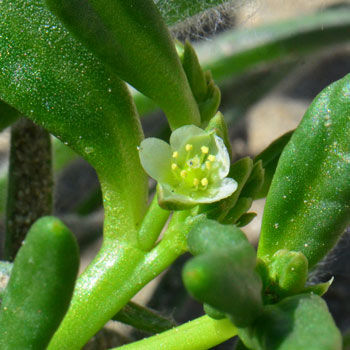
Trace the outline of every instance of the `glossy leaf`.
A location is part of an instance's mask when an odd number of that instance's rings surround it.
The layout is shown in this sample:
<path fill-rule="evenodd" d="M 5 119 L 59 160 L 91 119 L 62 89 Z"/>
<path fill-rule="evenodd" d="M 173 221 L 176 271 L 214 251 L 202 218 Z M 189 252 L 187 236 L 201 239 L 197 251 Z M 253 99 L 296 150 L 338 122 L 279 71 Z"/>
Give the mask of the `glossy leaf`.
<path fill-rule="evenodd" d="M 341 335 L 334 322 L 325 302 L 319 296 L 307 294 L 302 294 L 296 296 L 288 297 L 278 304 L 266 306 L 264 312 L 251 327 L 240 329 L 238 333 L 240 337 L 248 348 L 254 350 L 294 350 L 298 349 L 327 350 L 342 350 L 342 340 Z"/>
<path fill-rule="evenodd" d="M 189 250 L 193 255 L 198 255 L 223 249 L 234 249 L 237 247 L 249 245 L 248 241 L 244 233 L 240 229 L 233 225 L 223 225 L 213 220 L 206 219 L 200 222 L 193 227 L 189 233 L 187 242 Z"/>
<path fill-rule="evenodd" d="M 44 7 L 42 2 L 38 0 L 31 1 L 21 0 L 14 2 L 7 0 L 0 2 L 0 30 L 2 38 L 0 42 L 1 59 L 0 92 L 1 99 L 51 132 L 91 163 L 97 171 L 103 188 L 107 221 L 105 226 L 110 235 L 121 237 L 127 230 L 129 235 L 136 235 L 135 226 L 139 224 L 146 208 L 146 177 L 140 165 L 136 148 L 142 139 L 142 132 L 138 118 L 125 84 L 115 77 L 110 75 L 102 65 L 78 42 L 67 32 L 56 18 Z"/>
<path fill-rule="evenodd" d="M 33 225 L 16 257 L 9 282 L 3 297 L 0 315 L 0 347 L 4 350 L 14 350 L 23 349 L 44 350 L 68 308 L 79 266 L 79 256 L 77 244 L 73 235 L 59 220 L 52 217 L 45 217 L 40 219 Z"/>
<path fill-rule="evenodd" d="M 293 252 L 285 250 L 279 250 L 273 255 L 272 260 L 269 266 L 270 276 L 274 281 L 275 286 L 273 286 L 274 291 L 280 296 L 290 295 L 300 293 L 304 288 L 308 275 L 308 262 L 305 256 L 300 252 Z"/>
<path fill-rule="evenodd" d="M 254 249 L 248 243 L 246 246 L 219 250 L 197 256 L 189 261 L 185 266 L 183 272 L 183 280 L 186 287 L 190 294 L 198 300 L 206 303 L 218 310 L 227 314 L 235 325 L 241 327 L 247 326 L 253 322 L 262 310 L 262 298 L 261 293 L 262 283 L 260 278 L 254 270 L 255 260 Z"/>
<path fill-rule="evenodd" d="M 350 74 L 334 83 L 322 91 L 312 103 L 282 154 L 268 195 L 263 218 L 261 235 L 258 252 L 258 256 L 262 258 L 272 256 L 277 250 L 284 249 L 302 252 L 308 259 L 309 267 L 313 267 L 334 245 L 350 222 L 350 184 L 349 180 L 350 164 Z"/>
<path fill-rule="evenodd" d="M 59 17 L 69 30 L 106 64 L 112 72 L 122 78 L 144 94 L 157 102 L 165 112 L 173 129 L 188 124 L 200 125 L 200 117 L 198 109 L 171 38 L 166 26 L 158 10 L 152 0 L 133 0 L 129 1 L 117 0 L 112 2 L 107 0 L 91 0 L 87 1 L 77 0 L 46 0 L 47 6 Z"/>

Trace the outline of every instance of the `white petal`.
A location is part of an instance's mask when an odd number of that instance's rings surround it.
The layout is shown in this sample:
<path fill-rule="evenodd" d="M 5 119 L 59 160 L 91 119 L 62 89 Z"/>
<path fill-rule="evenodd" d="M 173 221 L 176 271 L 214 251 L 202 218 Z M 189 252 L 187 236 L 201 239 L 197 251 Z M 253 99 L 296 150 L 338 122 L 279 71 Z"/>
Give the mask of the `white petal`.
<path fill-rule="evenodd" d="M 171 147 L 175 150 L 180 150 L 182 146 L 186 143 L 188 139 L 194 136 L 207 135 L 208 133 L 202 129 L 194 125 L 187 125 L 177 129 L 171 134 L 170 139 L 170 143 Z"/>
<path fill-rule="evenodd" d="M 141 142 L 139 150 L 139 154 L 141 163 L 146 172 L 153 178 L 159 182 L 172 183 L 173 180 L 172 175 L 171 166 L 172 152 L 170 146 L 166 142 L 156 138 L 147 138 Z"/>
<path fill-rule="evenodd" d="M 216 157 L 216 161 L 221 163 L 221 165 L 219 169 L 219 176 L 222 180 L 224 178 L 228 175 L 230 168 L 230 157 L 226 147 L 223 140 L 219 137 L 215 135 L 215 141 L 217 149 L 218 149 Z"/>
<path fill-rule="evenodd" d="M 212 186 L 207 189 L 206 196 L 196 199 L 197 204 L 198 203 L 212 203 L 228 197 L 233 193 L 236 191 L 238 185 L 236 181 L 230 178 L 224 178 L 213 186 Z"/>

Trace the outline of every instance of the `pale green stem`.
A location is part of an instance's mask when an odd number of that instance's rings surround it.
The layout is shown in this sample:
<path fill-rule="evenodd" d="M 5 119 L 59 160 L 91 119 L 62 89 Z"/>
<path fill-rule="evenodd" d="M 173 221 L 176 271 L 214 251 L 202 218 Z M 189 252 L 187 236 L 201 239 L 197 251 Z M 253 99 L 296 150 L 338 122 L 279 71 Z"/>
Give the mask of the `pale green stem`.
<path fill-rule="evenodd" d="M 167 210 L 161 209 L 158 203 L 157 196 L 155 193 L 154 197 L 142 222 L 138 234 L 138 241 L 140 249 L 145 251 L 149 251 L 154 245 L 166 223 L 169 217 L 171 212 Z"/>
<path fill-rule="evenodd" d="M 204 216 L 186 218 L 190 212 L 177 212 L 173 216 L 170 224 L 161 242 L 149 252 L 144 252 L 124 241 L 118 241 L 113 237 L 105 236 L 104 243 L 98 255 L 78 280 L 70 307 L 64 319 L 49 345 L 48 350 L 80 350 L 88 340 L 109 320 L 144 286 L 171 265 L 175 259 L 185 252 L 187 248 L 186 239 L 189 229 Z"/>
<path fill-rule="evenodd" d="M 207 316 L 203 316 L 199 318 L 167 331 L 142 340 L 137 342 L 122 346 L 110 350 L 190 350 L 205 350 L 213 347 L 237 335 L 237 329 L 228 319 L 218 320 L 214 320 Z"/>

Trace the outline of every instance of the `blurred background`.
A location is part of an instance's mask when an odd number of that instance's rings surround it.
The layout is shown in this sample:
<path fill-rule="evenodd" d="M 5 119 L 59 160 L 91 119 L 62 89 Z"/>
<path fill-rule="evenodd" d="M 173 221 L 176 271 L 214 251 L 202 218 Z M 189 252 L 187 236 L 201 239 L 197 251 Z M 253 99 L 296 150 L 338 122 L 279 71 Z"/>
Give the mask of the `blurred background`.
<path fill-rule="evenodd" d="M 350 72 L 350 1 L 320 0 L 236 0 L 202 13 L 170 27 L 173 36 L 181 41 L 189 40 L 194 44 L 203 67 L 210 69 L 222 92 L 222 101 L 220 109 L 229 125 L 231 142 L 235 159 L 258 154 L 275 139 L 287 131 L 296 128 L 311 101 L 322 89 Z M 101 244 L 103 213 L 100 189 L 96 174 L 89 164 L 77 156 L 58 140 L 53 139 L 55 185 L 54 196 L 54 212 L 76 233 L 81 249 L 81 271 L 85 268 L 97 252 Z M 189 297 L 183 288 L 181 278 L 181 268 L 188 257 L 184 256 L 177 261 L 171 269 L 151 283 L 133 299 L 139 303 L 158 310 L 182 323 L 203 314 L 202 307 Z M 350 255 L 348 234 L 344 236 L 334 252 L 321 263 L 312 276 L 312 280 L 323 282 L 335 277 L 333 284 L 325 297 L 337 324 L 345 335 L 350 329 Z M 165 117 L 146 99 L 134 92 L 146 136 L 154 136 L 166 139 L 170 133 Z M 126 326 L 112 322 L 87 345 L 86 349 L 105 349 L 145 335 Z M 8 129 L 0 134 L 0 233 L 3 242 L 5 228 L 4 217 L 6 202 L 10 133 Z M 251 209 L 259 215 L 244 230 L 253 244 L 257 245 L 265 200 L 257 200 Z M 234 340 L 230 340 L 214 349 L 232 349 Z M 150 189 L 154 189 L 154 183 L 150 180 Z"/>

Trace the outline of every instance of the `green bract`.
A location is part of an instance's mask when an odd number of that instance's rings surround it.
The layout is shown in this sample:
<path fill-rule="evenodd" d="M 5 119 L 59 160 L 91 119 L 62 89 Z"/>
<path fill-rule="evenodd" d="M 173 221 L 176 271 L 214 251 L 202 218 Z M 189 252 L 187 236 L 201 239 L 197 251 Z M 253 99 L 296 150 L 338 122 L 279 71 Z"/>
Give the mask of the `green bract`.
<path fill-rule="evenodd" d="M 230 160 L 228 152 L 222 139 L 217 136 L 214 132 L 207 132 L 193 125 L 189 125 L 176 129 L 170 137 L 170 145 L 164 141 L 154 138 L 149 138 L 143 141 L 140 146 L 139 151 L 142 166 L 151 177 L 158 181 L 158 197 L 160 205 L 166 209 L 179 210 L 202 203 L 210 203 L 218 201 L 231 195 L 237 189 L 237 182 L 231 178 L 227 178 L 230 166 Z"/>

